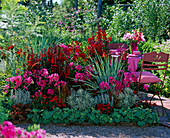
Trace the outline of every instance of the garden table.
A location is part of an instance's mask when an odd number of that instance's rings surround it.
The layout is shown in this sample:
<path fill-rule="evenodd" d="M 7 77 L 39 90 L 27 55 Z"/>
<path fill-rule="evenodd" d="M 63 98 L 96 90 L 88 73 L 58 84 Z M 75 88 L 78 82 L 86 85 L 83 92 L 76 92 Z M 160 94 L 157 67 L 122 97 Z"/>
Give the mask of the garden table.
<path fill-rule="evenodd" d="M 138 69 L 137 68 L 138 63 L 142 57 L 142 55 L 129 55 L 128 58 L 128 62 L 129 66 L 128 64 L 128 69 L 130 72 L 134 72 Z"/>
<path fill-rule="evenodd" d="M 142 57 L 142 55 L 133 55 L 129 54 L 128 58 L 127 56 L 128 60 L 128 65 L 129 63 L 128 68 L 128 69 L 130 72 L 134 72 L 138 69 L 137 68 L 138 63 Z M 119 55 L 111 55 L 111 57 L 115 59 L 115 58 L 119 58 Z"/>

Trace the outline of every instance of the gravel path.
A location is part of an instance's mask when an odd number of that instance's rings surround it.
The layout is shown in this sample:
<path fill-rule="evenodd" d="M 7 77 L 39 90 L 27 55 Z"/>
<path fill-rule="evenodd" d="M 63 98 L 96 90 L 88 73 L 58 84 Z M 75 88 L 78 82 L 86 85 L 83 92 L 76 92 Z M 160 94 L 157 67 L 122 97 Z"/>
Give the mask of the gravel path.
<path fill-rule="evenodd" d="M 123 138 L 121 137 L 132 138 L 142 138 L 153 137 L 160 138 L 158 137 L 165 138 L 170 138 L 170 129 L 169 129 L 165 127 L 159 126 L 145 127 L 141 128 L 134 126 L 79 126 L 75 125 L 70 126 L 56 125 L 41 125 L 41 128 L 45 129 L 47 133 L 46 134 L 46 138 L 105 138 L 118 137 Z M 29 124 L 17 124 L 16 127 L 21 127 L 25 129 L 27 128 Z"/>

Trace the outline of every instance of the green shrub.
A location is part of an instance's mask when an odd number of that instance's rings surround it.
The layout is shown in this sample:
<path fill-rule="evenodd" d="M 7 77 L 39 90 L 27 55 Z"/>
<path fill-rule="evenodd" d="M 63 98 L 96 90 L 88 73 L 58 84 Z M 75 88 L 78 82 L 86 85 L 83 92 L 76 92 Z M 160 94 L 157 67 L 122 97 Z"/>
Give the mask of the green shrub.
<path fill-rule="evenodd" d="M 142 31 L 147 38 L 152 38 L 152 40 L 156 40 L 158 37 L 158 40 L 160 40 L 164 37 L 162 36 L 165 35 L 164 38 L 167 37 L 168 31 L 169 26 L 170 28 L 168 21 L 169 23 L 170 7 L 170 1 L 168 0 L 137 0 L 135 1 L 134 2 L 134 7 L 133 5 L 134 11 L 134 13 L 137 19 L 135 21 L 138 26 L 138 28 L 141 28 L 142 30 Z"/>
<path fill-rule="evenodd" d="M 95 110 L 94 108 L 88 108 L 87 110 L 81 111 L 74 108 L 71 109 L 67 108 L 62 109 L 58 108 L 54 108 L 53 111 L 41 110 L 36 109 L 32 110 L 32 114 L 28 115 L 28 118 L 32 120 L 35 123 L 40 123 L 47 124 L 52 122 L 56 124 L 60 124 L 62 123 L 66 124 L 71 123 L 79 123 L 88 122 L 94 124 L 116 123 L 127 122 L 137 123 L 137 125 L 141 127 L 146 125 L 147 124 L 153 125 L 158 123 L 159 121 L 157 114 L 152 111 L 152 109 L 143 109 L 143 107 L 136 107 L 132 109 L 130 108 L 128 108 L 114 109 L 114 113 L 113 111 L 110 115 L 101 113 L 100 112 L 99 110 Z"/>
<path fill-rule="evenodd" d="M 113 106 L 113 100 L 114 100 L 112 96 L 111 101 L 109 95 L 107 94 L 101 94 L 103 93 L 100 94 L 96 96 L 95 97 L 95 103 L 96 105 L 101 103 L 104 104 L 110 103 L 108 104 L 111 106 Z"/>
<path fill-rule="evenodd" d="M 72 92 L 72 93 L 67 99 L 67 103 L 72 107 L 70 108 L 75 108 L 79 110 L 86 110 L 88 108 L 94 107 L 95 105 L 95 101 L 93 97 L 92 97 L 90 93 L 87 92 L 82 89 L 80 89 L 76 92 Z"/>
<path fill-rule="evenodd" d="M 8 119 L 8 115 L 5 110 L 3 106 L 2 105 L 2 98 L 3 98 L 0 94 L 0 124 L 1 124 L 6 120 Z"/>
<path fill-rule="evenodd" d="M 134 92 L 135 91 L 131 89 L 127 87 L 127 88 L 124 89 L 123 92 L 121 92 L 118 96 L 119 101 L 119 105 L 117 106 L 127 108 L 133 106 L 136 102 L 138 100 L 138 96 L 132 92 Z"/>
<path fill-rule="evenodd" d="M 23 104 L 27 104 L 32 102 L 32 100 L 30 96 L 30 92 L 28 91 L 19 89 L 15 90 L 12 89 L 10 95 L 10 100 L 12 100 L 14 104 L 22 103 Z"/>

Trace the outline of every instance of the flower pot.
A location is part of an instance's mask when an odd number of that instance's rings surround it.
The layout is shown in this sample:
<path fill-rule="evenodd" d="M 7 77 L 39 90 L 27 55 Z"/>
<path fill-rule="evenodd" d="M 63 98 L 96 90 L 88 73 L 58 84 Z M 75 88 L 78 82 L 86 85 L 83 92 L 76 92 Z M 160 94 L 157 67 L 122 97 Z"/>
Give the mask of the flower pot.
<path fill-rule="evenodd" d="M 136 42 L 131 42 L 131 54 L 133 54 L 133 51 L 137 51 L 138 45 L 138 43 Z"/>

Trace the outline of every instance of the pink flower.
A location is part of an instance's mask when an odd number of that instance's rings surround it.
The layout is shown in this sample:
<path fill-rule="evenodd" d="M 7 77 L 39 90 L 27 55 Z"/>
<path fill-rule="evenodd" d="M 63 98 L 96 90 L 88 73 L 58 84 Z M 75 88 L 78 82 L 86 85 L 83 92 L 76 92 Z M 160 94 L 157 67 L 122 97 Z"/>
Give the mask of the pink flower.
<path fill-rule="evenodd" d="M 150 85 L 144 84 L 144 89 L 147 90 L 148 90 L 149 86 Z"/>
<path fill-rule="evenodd" d="M 4 86 L 5 93 L 7 93 L 9 88 L 9 84 L 8 84 Z"/>
<path fill-rule="evenodd" d="M 122 77 L 121 76 L 124 71 L 122 70 L 118 70 L 118 77 Z"/>
<path fill-rule="evenodd" d="M 48 76 L 49 82 L 49 84 L 52 84 L 52 82 L 57 81 L 55 82 L 59 81 L 59 75 L 55 73 L 53 74 Z"/>
<path fill-rule="evenodd" d="M 83 80 L 83 78 L 84 74 L 82 73 L 81 73 L 76 72 L 75 78 L 74 82 L 75 80 L 76 84 L 78 79 Z"/>
<path fill-rule="evenodd" d="M 55 93 L 54 92 L 52 89 L 48 89 L 47 94 L 51 95 Z"/>
<path fill-rule="evenodd" d="M 109 77 L 109 83 L 113 85 L 113 84 L 115 81 L 114 77 Z"/>
<path fill-rule="evenodd" d="M 71 69 L 72 70 L 74 66 L 75 66 L 73 62 L 72 61 L 69 65 L 69 66 Z"/>
<path fill-rule="evenodd" d="M 49 73 L 48 73 L 47 69 L 44 68 L 40 70 L 39 75 L 41 75 L 43 77 L 48 77 Z"/>
<path fill-rule="evenodd" d="M 105 81 L 105 86 L 106 90 L 110 89 L 110 85 L 106 82 Z"/>
<path fill-rule="evenodd" d="M 22 78 L 19 74 L 19 76 L 14 76 L 10 78 L 8 78 L 10 82 L 11 81 L 12 83 L 16 82 L 15 83 L 14 89 L 16 89 L 21 86 L 22 82 Z"/>
<path fill-rule="evenodd" d="M 82 66 L 78 65 L 74 68 L 79 71 L 82 69 Z"/>
<path fill-rule="evenodd" d="M 22 133 L 21 128 L 19 126 L 18 128 L 14 128 L 16 129 L 17 135 L 21 135 Z"/>
<path fill-rule="evenodd" d="M 104 89 L 104 86 L 105 82 L 103 80 L 100 84 L 100 88 L 103 89 Z"/>
<path fill-rule="evenodd" d="M 131 33 L 127 33 L 123 36 L 123 40 L 127 39 L 130 40 L 137 41 L 137 42 L 141 41 L 145 41 L 144 36 L 141 32 L 137 32 L 136 30 L 132 30 L 132 35 Z"/>
<path fill-rule="evenodd" d="M 29 77 L 25 79 L 25 83 L 27 83 L 29 85 L 34 81 L 30 78 L 32 77 Z"/>
<path fill-rule="evenodd" d="M 106 82 L 102 81 L 100 84 L 100 88 L 102 89 L 106 88 L 106 90 L 110 89 L 110 85 Z"/>
<path fill-rule="evenodd" d="M 40 87 L 41 85 L 41 91 L 45 86 L 46 85 L 45 81 L 40 79 L 37 83 Z"/>

